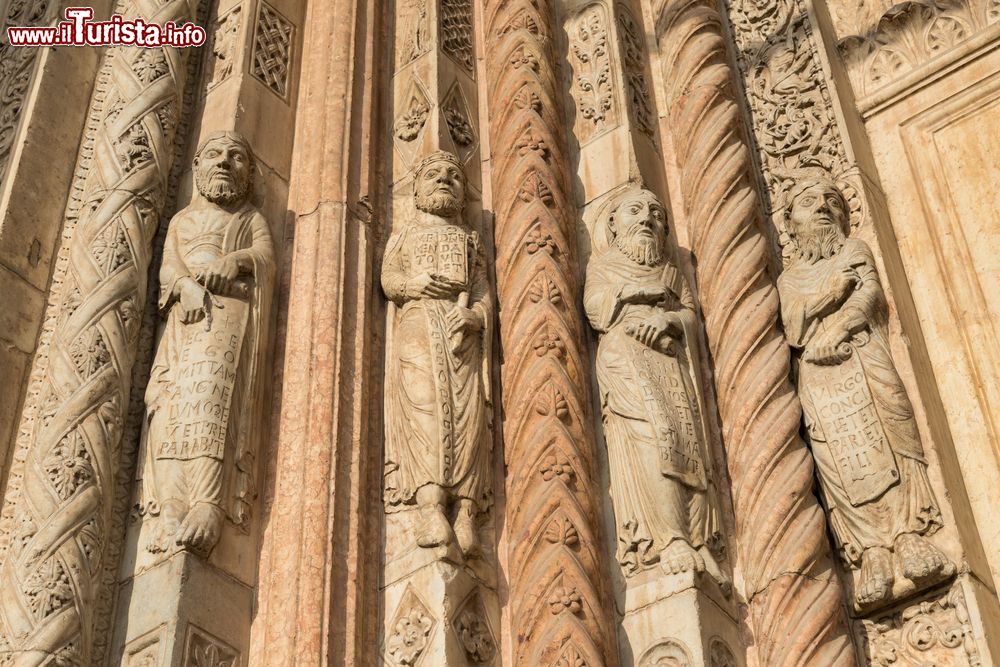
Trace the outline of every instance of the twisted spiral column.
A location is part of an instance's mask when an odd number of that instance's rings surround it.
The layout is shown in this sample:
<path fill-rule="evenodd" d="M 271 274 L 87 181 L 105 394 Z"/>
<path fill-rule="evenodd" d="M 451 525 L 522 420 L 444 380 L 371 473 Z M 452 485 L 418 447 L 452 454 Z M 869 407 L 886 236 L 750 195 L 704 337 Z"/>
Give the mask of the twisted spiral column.
<path fill-rule="evenodd" d="M 661 0 L 653 5 L 657 39 L 660 44 L 670 132 L 680 174 L 681 193 L 697 264 L 697 279 L 713 363 L 729 469 L 732 480 L 739 558 L 751 611 L 750 621 L 761 666 L 854 665 L 854 651 L 845 630 L 842 591 L 833 568 L 823 512 L 813 492 L 813 460 L 799 434 L 802 409 L 789 379 L 790 351 L 778 327 L 779 305 L 776 287 L 769 274 L 770 248 L 752 178 L 752 162 L 734 93 L 733 70 L 728 61 L 721 18 L 713 0 Z"/>
<path fill-rule="evenodd" d="M 486 0 L 485 9 L 488 90 L 490 98 L 498 294 L 501 306 L 500 330 L 505 359 L 502 376 L 507 477 L 506 528 L 509 534 L 508 571 L 513 665 L 614 665 L 617 661 L 605 580 L 607 571 L 598 512 L 594 437 L 590 427 L 582 317 L 577 301 L 580 290 L 575 251 L 575 208 L 572 202 L 558 85 L 551 49 L 555 23 L 551 3 L 546 0 Z"/>
<path fill-rule="evenodd" d="M 110 527 L 122 434 L 145 299 L 152 243 L 163 207 L 174 154 L 173 139 L 182 105 L 189 49 L 124 47 L 107 51 L 91 108 L 100 120 L 92 136 L 85 138 L 80 164 L 90 163 L 82 191 L 73 194 L 84 204 L 70 242 L 60 296 L 49 306 L 57 309 L 48 338 L 47 355 L 39 355 L 29 423 L 23 429 L 15 470 L 4 501 L 3 553 L 0 568 L 0 638 L 0 654 L 7 652 L 15 665 L 78 664 L 91 660 L 92 628 Z M 195 19 L 198 0 L 136 0 L 129 13 L 150 23 L 185 22 Z"/>

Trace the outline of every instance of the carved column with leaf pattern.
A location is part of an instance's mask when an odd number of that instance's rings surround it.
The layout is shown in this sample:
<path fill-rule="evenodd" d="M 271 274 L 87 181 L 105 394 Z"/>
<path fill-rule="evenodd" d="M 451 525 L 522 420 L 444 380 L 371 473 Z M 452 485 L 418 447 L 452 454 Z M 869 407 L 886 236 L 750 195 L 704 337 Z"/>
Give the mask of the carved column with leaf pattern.
<path fill-rule="evenodd" d="M 583 343 L 584 328 L 578 302 L 582 285 L 578 277 L 575 223 L 565 138 L 560 130 L 564 121 L 553 51 L 554 9 L 549 0 L 486 1 L 485 28 L 491 128 L 494 207 L 496 214 L 497 278 L 501 314 L 500 331 L 504 353 L 503 390 L 508 550 L 507 561 L 513 665 L 613 665 L 617 663 L 608 603 L 606 553 L 599 518 L 595 454 L 587 387 L 588 369 Z"/>

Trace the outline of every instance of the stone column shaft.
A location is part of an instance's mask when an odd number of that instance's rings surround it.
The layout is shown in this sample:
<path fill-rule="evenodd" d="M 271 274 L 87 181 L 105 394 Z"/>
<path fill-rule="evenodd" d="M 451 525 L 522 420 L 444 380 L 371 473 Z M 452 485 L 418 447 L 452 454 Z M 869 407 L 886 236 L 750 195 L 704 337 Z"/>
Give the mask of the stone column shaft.
<path fill-rule="evenodd" d="M 506 496 L 507 570 L 511 665 L 525 666 L 566 664 L 613 665 L 617 663 L 607 585 L 608 569 L 599 513 L 595 441 L 592 429 L 583 323 L 579 303 L 582 288 L 577 260 L 575 215 L 563 125 L 564 114 L 553 49 L 555 18 L 553 3 L 546 0 L 488 1 L 484 3 L 494 209 L 501 344 L 505 354 L 502 375 L 503 426 L 507 471 Z"/>
<path fill-rule="evenodd" d="M 378 449 L 368 446 L 377 435 L 378 418 L 369 411 L 377 366 L 371 363 L 381 327 L 373 327 L 373 249 L 366 195 L 378 168 L 369 151 L 376 93 L 384 83 L 375 73 L 384 45 L 380 37 L 380 3 L 363 0 L 310 0 L 305 13 L 303 53 L 316 54 L 304 62 L 299 91 L 289 197 L 293 244 L 287 285 L 288 313 L 279 320 L 279 337 L 286 337 L 280 395 L 275 402 L 275 446 L 263 491 L 267 496 L 258 583 L 258 607 L 251 631 L 250 664 L 310 666 L 375 664 L 378 543 Z"/>

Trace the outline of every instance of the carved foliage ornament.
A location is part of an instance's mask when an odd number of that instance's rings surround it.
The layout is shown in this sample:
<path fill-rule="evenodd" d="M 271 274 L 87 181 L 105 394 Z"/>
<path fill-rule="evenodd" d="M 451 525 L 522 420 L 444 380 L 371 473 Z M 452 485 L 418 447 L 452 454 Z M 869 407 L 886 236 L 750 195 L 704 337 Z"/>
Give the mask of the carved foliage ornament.
<path fill-rule="evenodd" d="M 651 101 L 651 90 L 648 84 L 646 74 L 646 60 L 643 32 L 633 15 L 620 2 L 616 6 L 619 27 L 628 105 L 632 121 L 640 132 L 652 141 L 654 140 L 656 120 Z"/>
<path fill-rule="evenodd" d="M 869 15 L 867 22 L 859 17 L 850 22 L 852 30 L 837 45 L 847 65 L 857 97 L 865 97 L 934 59 L 952 50 L 960 44 L 1000 22 L 1000 0 L 919 0 L 895 4 L 874 21 Z M 849 10 L 841 8 L 840 25 L 844 29 L 848 21 Z M 860 24 L 867 24 L 863 29 Z"/>
<path fill-rule="evenodd" d="M 211 74 L 209 78 L 208 89 L 210 90 L 225 80 L 231 75 L 239 55 L 236 50 L 240 23 L 242 18 L 242 5 L 237 5 L 223 16 L 217 23 L 212 42 L 212 55 L 209 65 Z"/>
<path fill-rule="evenodd" d="M 427 647 L 435 622 L 428 609 L 420 600 L 411 588 L 406 588 L 395 618 L 386 630 L 385 653 L 388 663 L 394 667 L 414 667 Z"/>
<path fill-rule="evenodd" d="M 867 639 L 870 664 L 875 667 L 979 667 L 982 663 L 963 591 L 957 586 L 938 597 L 932 597 L 910 605 L 900 611 L 858 623 L 859 629 Z"/>
<path fill-rule="evenodd" d="M 582 131 L 580 141 L 585 142 L 596 133 L 617 123 L 612 84 L 606 9 L 601 5 L 590 6 L 567 26 L 570 37 L 570 54 L 573 73 L 573 95 L 577 103 L 578 113 L 586 122 L 578 125 Z"/>
<path fill-rule="evenodd" d="M 6 26 L 22 26 L 45 25 L 53 19 L 53 13 L 61 4 L 50 0 L 22 0 L 8 3 L 6 14 L 0 22 L 0 30 L 4 30 L 4 36 L 0 41 L 0 182 L 3 181 L 26 96 L 30 84 L 35 62 L 41 49 L 14 47 L 7 42 L 5 34 Z"/>

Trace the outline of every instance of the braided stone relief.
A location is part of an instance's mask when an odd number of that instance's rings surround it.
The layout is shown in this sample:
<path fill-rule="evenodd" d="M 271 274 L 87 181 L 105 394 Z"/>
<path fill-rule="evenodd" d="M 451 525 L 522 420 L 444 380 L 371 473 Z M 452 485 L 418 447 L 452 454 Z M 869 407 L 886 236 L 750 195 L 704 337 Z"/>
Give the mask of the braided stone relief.
<path fill-rule="evenodd" d="M 941 514 L 927 476 L 927 465 L 910 402 L 891 357 L 887 331 L 887 306 L 871 249 L 865 242 L 847 236 L 849 231 L 848 204 L 841 191 L 830 181 L 809 178 L 792 188 L 787 213 L 792 259 L 778 281 L 783 323 L 791 345 L 798 350 L 798 385 L 808 437 L 816 464 L 831 528 L 847 568 L 861 569 L 855 593 L 855 604 L 860 611 L 880 607 L 903 594 L 930 587 L 955 574 L 955 566 L 926 538 L 942 526 Z"/>
<path fill-rule="evenodd" d="M 382 272 L 382 286 L 391 303 L 387 341 L 385 481 L 384 496 L 386 513 L 418 507 L 421 521 L 415 538 L 419 547 L 432 548 L 456 544 L 466 558 L 480 555 L 476 521 L 492 504 L 491 445 L 488 396 L 490 328 L 494 310 L 487 280 L 484 245 L 477 232 L 468 229 L 461 216 L 465 206 L 466 179 L 459 159 L 441 150 L 427 156 L 415 169 L 413 218 L 404 221 L 388 241 Z"/>
<path fill-rule="evenodd" d="M 275 9 L 265 2 L 261 2 L 258 15 L 251 58 L 251 75 L 263 83 L 266 87 L 279 96 L 287 99 L 292 53 L 293 25 Z"/>
<path fill-rule="evenodd" d="M 146 274 L 173 163 L 173 143 L 185 88 L 189 49 L 127 47 L 107 51 L 93 102 L 96 122 L 80 157 L 88 166 L 81 190 L 74 194 L 70 204 L 83 203 L 71 237 L 64 271 L 43 336 L 46 354 L 36 356 L 31 391 L 4 500 L 4 524 L 0 534 L 0 579 L 6 593 L 0 596 L 0 650 L 21 651 L 23 656 L 48 656 L 68 664 L 89 662 L 104 639 L 95 637 L 96 601 L 105 594 L 104 578 L 116 520 L 113 502 L 122 468 L 122 436 L 146 293 Z M 197 17 L 197 1 L 175 0 L 166 4 L 142 1 L 129 4 L 128 16 L 167 14 L 179 22 Z"/>
<path fill-rule="evenodd" d="M 153 363 L 146 394 L 148 428 L 143 479 L 145 507 L 155 522 L 146 546 L 150 552 L 168 552 L 181 547 L 207 556 L 218 540 L 224 516 L 247 529 L 254 490 L 254 471 L 263 410 L 261 399 L 267 372 L 264 366 L 276 266 L 268 223 L 250 200 L 255 158 L 245 138 L 229 131 L 211 134 L 200 148 L 193 163 L 198 197 L 170 221 L 160 272 L 160 309 L 166 320 Z"/>
<path fill-rule="evenodd" d="M 697 323 L 692 294 L 677 266 L 669 257 L 666 209 L 652 192 L 632 188 L 615 198 L 608 220 L 603 221 L 587 271 L 584 302 L 591 325 L 601 334 L 596 363 L 611 479 L 611 493 L 618 536 L 618 561 L 627 577 L 658 564 L 666 573 L 707 572 L 728 590 L 729 584 L 709 546 L 719 538 L 713 500 L 709 496 L 707 444 L 688 343 L 695 339 Z"/>

